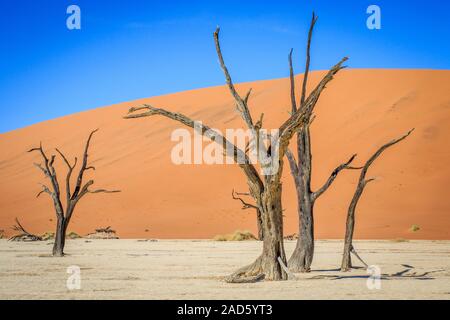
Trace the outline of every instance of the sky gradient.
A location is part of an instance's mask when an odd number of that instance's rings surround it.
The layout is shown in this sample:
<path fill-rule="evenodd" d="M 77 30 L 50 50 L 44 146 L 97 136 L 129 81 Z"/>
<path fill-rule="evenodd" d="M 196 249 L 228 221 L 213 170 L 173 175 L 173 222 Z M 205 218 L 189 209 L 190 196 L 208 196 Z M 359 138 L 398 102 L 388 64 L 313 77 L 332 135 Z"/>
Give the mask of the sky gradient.
<path fill-rule="evenodd" d="M 220 85 L 225 83 L 216 57 L 212 34 L 218 24 L 221 28 L 221 40 L 224 57 L 235 82 L 241 82 L 284 77 L 288 76 L 287 53 L 294 47 L 294 63 L 297 73 L 302 72 L 306 38 L 312 9 L 319 17 L 313 39 L 311 69 L 316 70 L 327 69 L 344 56 L 351 57 L 347 64 L 351 68 L 405 68 L 450 69 L 450 2 L 439 0 L 421 1 L 417 0 L 293 1 L 237 1 L 233 0 L 211 1 L 158 1 L 130 0 L 126 1 L 100 0 L 3 0 L 0 4 L 0 132 L 5 132 L 46 120 L 81 111 L 130 100 L 198 88 Z M 366 8 L 374 3 L 381 8 L 382 30 L 369 30 L 366 26 Z M 81 30 L 68 30 L 66 26 L 66 9 L 71 3 L 81 7 Z"/>

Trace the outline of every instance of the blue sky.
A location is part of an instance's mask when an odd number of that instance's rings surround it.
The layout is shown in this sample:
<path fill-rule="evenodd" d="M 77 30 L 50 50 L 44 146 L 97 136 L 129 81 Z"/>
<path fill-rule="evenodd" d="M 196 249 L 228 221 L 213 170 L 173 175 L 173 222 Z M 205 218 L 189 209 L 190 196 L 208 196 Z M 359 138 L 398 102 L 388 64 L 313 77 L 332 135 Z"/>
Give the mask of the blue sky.
<path fill-rule="evenodd" d="M 235 82 L 240 82 L 288 76 L 287 55 L 292 46 L 295 51 L 294 62 L 297 74 L 302 71 L 307 30 L 312 10 L 319 15 L 312 46 L 312 70 L 327 69 L 343 56 L 350 56 L 348 66 L 352 68 L 409 68 L 450 69 L 450 2 L 439 0 L 369 0 L 317 1 L 308 0 L 286 1 L 220 0 L 216 1 L 84 0 L 2 0 L 0 4 L 0 132 L 4 132 L 60 116 L 115 103 L 174 92 L 223 84 L 224 80 L 215 55 L 212 34 L 217 24 L 221 26 L 221 38 L 225 59 Z M 366 8 L 374 3 L 381 8 L 382 30 L 369 30 L 366 26 Z M 81 7 L 81 30 L 68 30 L 66 26 L 66 9 L 71 3 Z"/>

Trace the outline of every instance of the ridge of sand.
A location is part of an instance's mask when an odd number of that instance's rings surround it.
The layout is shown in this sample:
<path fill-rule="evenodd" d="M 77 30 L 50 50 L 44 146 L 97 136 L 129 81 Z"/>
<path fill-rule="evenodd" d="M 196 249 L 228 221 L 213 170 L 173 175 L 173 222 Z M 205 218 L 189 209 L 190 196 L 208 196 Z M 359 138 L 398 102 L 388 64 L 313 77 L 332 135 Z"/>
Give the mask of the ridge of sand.
<path fill-rule="evenodd" d="M 241 210 L 240 204 L 230 198 L 231 189 L 246 191 L 246 179 L 236 165 L 173 165 L 170 160 L 171 148 L 177 143 L 170 141 L 170 133 L 180 125 L 160 117 L 129 120 L 121 119 L 129 107 L 145 103 L 183 113 L 219 129 L 243 127 L 243 123 L 235 111 L 233 100 L 225 86 L 221 86 L 137 100 L 83 112 L 40 123 L 0 135 L 0 228 L 10 235 L 14 218 L 18 216 L 30 232 L 40 233 L 53 230 L 55 218 L 50 198 L 35 198 L 44 179 L 32 164 L 40 158 L 25 151 L 42 141 L 46 149 L 61 148 L 72 160 L 75 155 L 79 157 L 90 129 L 101 128 L 92 142 L 91 161 L 98 168 L 93 176 L 97 186 L 122 190 L 121 194 L 103 195 L 90 195 L 81 201 L 69 229 L 85 235 L 98 227 L 111 225 L 121 237 L 186 238 L 207 238 L 241 229 L 256 230 L 254 212 Z M 447 187 L 450 176 L 450 151 L 448 147 L 450 136 L 450 71 L 414 70 L 351 69 L 342 71 L 324 92 L 316 108 L 316 118 L 312 127 L 313 159 L 313 186 L 318 189 L 334 168 L 354 153 L 358 153 L 356 164 L 361 163 L 382 144 L 414 127 L 416 131 L 410 138 L 386 152 L 373 166 L 368 175 L 380 178 L 367 188 L 357 209 L 356 238 L 371 238 L 450 239 L 450 200 Z M 353 193 L 357 179 L 358 172 L 344 172 L 316 205 L 316 234 L 318 238 L 342 238 L 347 207 Z M 241 93 L 252 87 L 254 92 L 249 100 L 254 118 L 265 112 L 265 128 L 276 128 L 287 118 L 290 105 L 288 79 L 277 79 L 237 85 Z M 295 233 L 297 228 L 296 197 L 289 171 L 286 166 L 283 181 L 286 234 Z M 312 72 L 310 87 L 318 82 L 324 72 Z M 408 231 L 413 224 L 421 227 L 417 232 Z M 58 170 L 66 170 L 59 160 L 56 166 Z M 300 74 L 296 83 L 302 83 Z"/>

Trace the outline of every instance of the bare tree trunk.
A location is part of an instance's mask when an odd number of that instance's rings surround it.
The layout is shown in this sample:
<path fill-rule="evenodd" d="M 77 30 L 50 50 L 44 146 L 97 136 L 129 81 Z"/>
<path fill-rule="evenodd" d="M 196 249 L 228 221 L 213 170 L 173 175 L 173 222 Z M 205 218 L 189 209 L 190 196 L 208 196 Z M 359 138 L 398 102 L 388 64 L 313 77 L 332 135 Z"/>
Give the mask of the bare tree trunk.
<path fill-rule="evenodd" d="M 288 262 L 289 269 L 293 272 L 309 272 L 313 260 L 314 250 L 314 224 L 313 207 L 313 203 L 304 201 L 299 204 L 299 233 L 297 241 L 296 246 Z"/>
<path fill-rule="evenodd" d="M 346 228 L 343 257 L 341 265 L 341 271 L 348 271 L 352 268 L 351 255 L 353 248 L 352 239 L 353 239 L 355 220 L 355 210 L 357 203 L 361 196 L 366 183 L 364 180 L 362 184 L 358 184 L 357 189 L 349 207 L 348 212 L 346 224 Z"/>
<path fill-rule="evenodd" d="M 341 266 L 341 270 L 342 272 L 346 272 L 350 270 L 352 268 L 351 253 L 351 246 L 352 248 L 351 240 L 348 240 L 346 235 L 346 242 L 344 246 L 344 251 Z"/>
<path fill-rule="evenodd" d="M 63 218 L 58 218 L 56 228 L 55 239 L 52 252 L 53 256 L 61 257 L 64 256 L 64 250 L 66 234 L 67 225 L 66 220 Z"/>
<path fill-rule="evenodd" d="M 309 129 L 305 127 L 297 133 L 298 163 L 298 167 L 293 167 L 295 160 L 292 154 L 288 154 L 288 158 L 291 165 L 291 170 L 293 174 L 297 192 L 297 197 L 298 205 L 297 207 L 299 219 L 299 234 L 296 246 L 292 255 L 288 263 L 290 270 L 294 272 L 309 272 L 314 253 L 314 218 L 313 214 L 314 202 L 311 190 L 311 158 L 309 134 Z"/>
<path fill-rule="evenodd" d="M 264 238 L 264 233 L 263 220 L 261 212 L 259 209 L 256 209 L 257 221 L 258 239 L 262 241 Z"/>
<path fill-rule="evenodd" d="M 259 275 L 263 274 L 265 280 L 287 280 L 287 275 L 278 261 L 279 257 L 284 263 L 286 259 L 283 242 L 283 224 L 282 219 L 281 184 L 266 191 L 262 197 L 262 205 L 263 211 L 261 215 L 263 224 L 262 224 L 264 236 L 263 241 L 263 247 L 262 254 L 251 264 L 238 270 L 227 278 L 227 282 L 235 282 L 239 283 L 263 280 Z"/>
<path fill-rule="evenodd" d="M 394 145 L 408 137 L 414 129 L 411 129 L 408 133 L 397 139 L 391 141 L 384 145 L 376 151 L 374 155 L 372 155 L 362 168 L 355 193 L 350 204 L 348 211 L 346 225 L 346 230 L 343 256 L 341 266 L 341 271 L 348 271 L 352 268 L 351 257 L 351 253 L 352 253 L 365 264 L 359 256 L 354 248 L 352 243 L 354 231 L 355 221 L 355 212 L 357 204 L 363 192 L 366 185 L 370 182 L 375 180 L 374 178 L 366 179 L 366 175 L 369 168 L 374 161 L 388 148 Z"/>
<path fill-rule="evenodd" d="M 283 242 L 283 230 L 281 194 L 281 184 L 275 188 L 275 193 L 269 193 L 264 197 L 263 195 L 263 201 L 265 204 L 266 211 L 263 215 L 263 225 L 264 229 L 263 233 L 266 235 L 263 240 L 262 268 L 262 272 L 268 280 L 287 280 L 287 275 L 282 268 L 278 261 L 278 257 L 285 263 L 286 259 Z"/>

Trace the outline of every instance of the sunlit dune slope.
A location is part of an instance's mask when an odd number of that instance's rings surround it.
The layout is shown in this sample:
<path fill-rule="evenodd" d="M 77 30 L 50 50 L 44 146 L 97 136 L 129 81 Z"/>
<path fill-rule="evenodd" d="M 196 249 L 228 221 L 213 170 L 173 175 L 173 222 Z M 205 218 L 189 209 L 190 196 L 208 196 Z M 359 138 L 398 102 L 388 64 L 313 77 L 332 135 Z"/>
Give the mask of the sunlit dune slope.
<path fill-rule="evenodd" d="M 101 128 L 92 141 L 90 160 L 97 170 L 88 172 L 98 187 L 123 190 L 118 194 L 87 195 L 80 203 L 69 229 L 83 235 L 100 226 L 112 226 L 121 237 L 178 238 L 206 238 L 240 229 L 255 231 L 255 213 L 251 210 L 242 211 L 240 203 L 231 199 L 231 190 L 247 191 L 245 176 L 236 165 L 176 165 L 171 162 L 171 149 L 177 143 L 170 140 L 171 133 L 179 124 L 160 117 L 126 120 L 122 119 L 129 107 L 145 103 L 183 113 L 218 129 L 243 128 L 243 122 L 235 111 L 233 99 L 224 86 L 177 93 L 109 106 L 48 121 L 0 135 L 0 228 L 10 235 L 15 216 L 32 232 L 41 233 L 54 230 L 55 216 L 50 198 L 45 195 L 35 199 L 45 178 L 32 164 L 40 160 L 38 155 L 25 152 L 41 142 L 50 154 L 58 146 L 68 157 L 80 156 L 86 137 L 92 129 Z M 368 176 L 379 178 L 368 186 L 357 208 L 356 238 L 388 238 L 450 239 L 450 200 L 448 186 L 450 175 L 450 71 L 410 70 L 350 70 L 343 70 L 325 90 L 316 108 L 316 118 L 312 125 L 313 163 L 313 188 L 320 188 L 334 168 L 355 153 L 359 154 L 354 164 L 361 164 L 382 144 L 405 133 L 412 128 L 417 128 L 408 139 L 385 152 L 370 169 Z M 346 211 L 355 188 L 358 172 L 346 171 L 339 176 L 333 186 L 317 201 L 315 229 L 317 238 L 343 238 Z M 276 128 L 288 117 L 290 108 L 288 78 L 237 85 L 242 94 L 253 87 L 250 106 L 255 118 L 265 112 L 265 128 Z M 283 182 L 286 235 L 296 232 L 298 223 L 295 192 L 289 170 L 286 165 Z M 62 185 L 66 169 L 59 158 L 56 165 Z M 318 82 L 324 72 L 312 72 L 310 88 Z M 417 224 L 421 229 L 415 233 L 408 229 Z"/>

